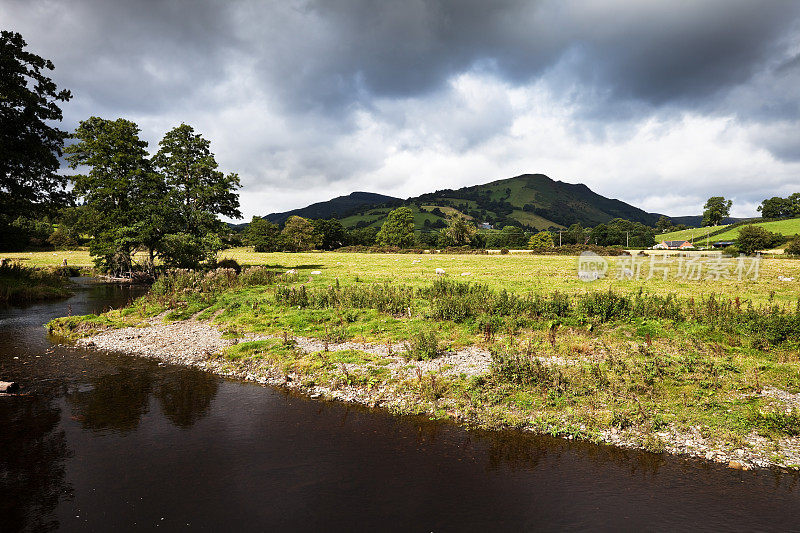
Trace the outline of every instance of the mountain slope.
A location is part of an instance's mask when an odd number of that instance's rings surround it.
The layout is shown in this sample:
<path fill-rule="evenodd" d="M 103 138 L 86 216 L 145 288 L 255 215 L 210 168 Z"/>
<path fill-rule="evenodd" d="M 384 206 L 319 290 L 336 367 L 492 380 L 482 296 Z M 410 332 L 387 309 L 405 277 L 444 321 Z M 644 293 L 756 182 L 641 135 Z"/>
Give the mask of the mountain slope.
<path fill-rule="evenodd" d="M 271 222 L 281 224 L 291 216 L 300 216 L 305 218 L 314 219 L 343 218 L 355 212 L 368 209 L 375 206 L 385 204 L 399 204 L 402 199 L 370 192 L 354 192 L 346 196 L 340 196 L 324 202 L 315 203 L 306 207 L 279 213 L 272 213 L 263 217 Z"/>
<path fill-rule="evenodd" d="M 649 213 L 619 200 L 607 198 L 591 191 L 586 185 L 556 181 L 542 174 L 527 174 L 485 184 L 453 190 L 442 190 L 412 198 L 406 201 L 417 205 L 453 207 L 479 221 L 488 221 L 498 225 L 513 223 L 533 228 L 562 227 L 577 223 L 587 226 L 594 226 L 617 217 L 652 225 L 658 220 L 659 214 Z"/>

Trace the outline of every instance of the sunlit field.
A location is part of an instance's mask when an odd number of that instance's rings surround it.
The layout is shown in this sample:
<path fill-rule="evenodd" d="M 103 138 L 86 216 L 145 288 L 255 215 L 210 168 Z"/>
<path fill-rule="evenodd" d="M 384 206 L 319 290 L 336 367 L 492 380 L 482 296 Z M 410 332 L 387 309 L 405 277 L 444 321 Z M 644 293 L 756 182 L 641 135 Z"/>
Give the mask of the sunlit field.
<path fill-rule="evenodd" d="M 768 257 L 761 260 L 757 281 L 752 279 L 752 274 L 740 281 L 735 273 L 736 259 L 730 262 L 730 279 L 702 279 L 707 275 L 701 270 L 701 280 L 676 279 L 678 260 L 672 261 L 667 281 L 663 279 L 663 270 L 649 280 L 650 258 L 636 258 L 641 265 L 641 279 L 618 279 L 622 263 L 626 261 L 624 268 L 631 268 L 630 258 L 607 257 L 610 271 L 607 278 L 590 282 L 581 281 L 577 276 L 578 258 L 574 256 L 536 255 L 528 253 L 477 255 L 418 254 L 372 254 L 325 252 L 295 253 L 254 253 L 251 248 L 234 248 L 220 252 L 219 259 L 231 258 L 243 265 L 264 265 L 280 270 L 296 269 L 314 285 L 328 285 L 338 279 L 342 284 L 354 281 L 408 284 L 417 287 L 425 285 L 437 278 L 436 269 L 441 267 L 450 279 L 484 283 L 495 289 L 505 289 L 516 292 L 547 292 L 558 291 L 570 293 L 612 289 L 624 292 L 643 290 L 660 294 L 674 293 L 679 296 L 698 297 L 716 294 L 752 300 L 755 304 L 770 301 L 781 303 L 794 303 L 800 293 L 800 260 Z M 0 256 L 18 259 L 29 266 L 58 266 L 65 258 L 70 266 L 92 266 L 91 256 L 85 251 L 72 251 L 7 253 Z M 795 281 L 779 281 L 781 276 Z M 657 262 L 663 256 L 656 255 Z"/>
<path fill-rule="evenodd" d="M 755 304 L 770 300 L 786 303 L 794 303 L 800 293 L 800 261 L 780 258 L 762 258 L 757 281 L 746 277 L 740 282 L 734 272 L 736 260 L 731 261 L 731 279 L 714 279 L 695 281 L 674 279 L 677 272 L 677 259 L 672 263 L 667 281 L 663 280 L 663 272 L 648 280 L 650 258 L 637 258 L 642 264 L 642 279 L 617 279 L 620 268 L 615 268 L 624 258 L 609 257 L 609 276 L 605 279 L 588 282 L 581 281 L 577 276 L 578 258 L 573 256 L 518 254 L 500 255 L 392 254 L 311 253 L 255 253 L 245 247 L 224 251 L 219 257 L 232 258 L 244 265 L 266 265 L 279 269 L 297 269 L 300 275 L 309 277 L 311 284 L 324 285 L 334 283 L 337 278 L 344 284 L 354 280 L 408 284 L 414 286 L 425 286 L 437 278 L 436 269 L 441 267 L 449 278 L 484 283 L 495 289 L 505 289 L 515 292 L 547 292 L 558 291 L 572 293 L 611 289 L 624 292 L 645 291 L 662 294 L 674 293 L 680 296 L 697 297 L 714 294 L 751 299 Z M 796 279 L 793 281 L 778 281 L 778 276 Z M 631 258 L 627 258 L 626 268 L 630 267 Z M 320 271 L 319 275 L 310 275 L 311 271 Z"/>

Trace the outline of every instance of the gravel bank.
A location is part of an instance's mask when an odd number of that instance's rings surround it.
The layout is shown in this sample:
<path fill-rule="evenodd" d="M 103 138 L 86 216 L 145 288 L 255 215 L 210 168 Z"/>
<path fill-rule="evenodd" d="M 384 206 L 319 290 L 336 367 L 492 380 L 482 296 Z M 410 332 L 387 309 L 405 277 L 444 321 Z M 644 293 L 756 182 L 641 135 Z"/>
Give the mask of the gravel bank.
<path fill-rule="evenodd" d="M 233 363 L 218 356 L 227 348 L 239 342 L 279 338 L 271 335 L 248 334 L 241 339 L 225 339 L 220 331 L 209 323 L 192 319 L 169 323 L 163 322 L 163 316 L 158 316 L 140 326 L 105 331 L 76 341 L 81 346 L 159 359 L 166 362 L 196 367 L 222 375 L 306 391 L 313 398 L 321 397 L 383 407 L 403 412 L 413 412 L 419 409 L 418 401 L 409 394 L 391 386 L 372 388 L 356 387 L 343 384 L 334 388 L 319 386 L 304 387 L 299 376 L 285 375 L 276 369 L 263 365 Z M 611 428 L 600 433 L 599 441 L 628 448 L 657 450 L 696 457 L 728 465 L 732 468 L 744 470 L 772 467 L 800 469 L 800 438 L 794 437 L 773 441 L 753 433 L 736 445 L 724 445 L 705 437 L 701 428 L 695 427 L 686 432 L 671 427 L 647 436 L 634 429 L 622 430 Z M 418 379 L 428 374 L 477 376 L 490 373 L 491 368 L 491 353 L 474 345 L 429 361 L 410 361 L 401 356 L 406 347 L 400 345 L 366 344 L 351 342 L 327 344 L 316 339 L 293 337 L 299 350 L 309 353 L 324 351 L 360 350 L 390 360 L 380 365 L 390 370 L 394 377 Z M 775 388 L 766 388 L 760 392 L 787 410 L 800 408 L 800 394 L 791 394 Z M 543 363 L 551 365 L 570 364 L 575 362 L 553 358 L 542 358 Z M 466 415 L 448 409 L 448 416 L 465 420 L 470 418 Z M 350 371 L 358 367 L 366 368 L 370 365 L 346 364 L 345 368 Z"/>

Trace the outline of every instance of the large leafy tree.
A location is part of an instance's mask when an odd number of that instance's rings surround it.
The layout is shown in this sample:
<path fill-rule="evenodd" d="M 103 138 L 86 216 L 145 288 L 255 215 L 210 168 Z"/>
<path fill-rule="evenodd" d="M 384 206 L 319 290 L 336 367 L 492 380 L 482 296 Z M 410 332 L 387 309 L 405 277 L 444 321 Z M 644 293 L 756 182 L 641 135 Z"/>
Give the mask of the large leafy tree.
<path fill-rule="evenodd" d="M 244 242 L 248 245 L 253 246 L 255 252 L 270 252 L 279 250 L 281 245 L 280 234 L 280 229 L 278 225 L 271 222 L 264 218 L 254 216 L 244 232 Z"/>
<path fill-rule="evenodd" d="M 702 223 L 703 226 L 715 226 L 720 224 L 722 220 L 729 216 L 732 205 L 732 200 L 726 200 L 725 198 L 720 196 L 721 197 L 713 197 L 709 198 L 704 207 Z"/>
<path fill-rule="evenodd" d="M 181 124 L 165 134 L 159 145 L 159 150 L 153 159 L 153 166 L 163 177 L 169 191 L 170 198 L 175 208 L 181 230 L 189 234 L 201 235 L 218 228 L 218 214 L 233 218 L 241 218 L 238 195 L 236 191 L 240 186 L 239 176 L 234 173 L 225 174 L 218 170 L 218 165 L 213 154 L 210 150 L 210 142 L 194 132 L 192 126 Z"/>
<path fill-rule="evenodd" d="M 376 237 L 377 244 L 385 246 L 395 246 L 403 248 L 411 247 L 415 244 L 416 240 L 414 232 L 415 228 L 412 210 L 408 207 L 400 207 L 390 212 Z"/>
<path fill-rule="evenodd" d="M 439 242 L 441 246 L 463 246 L 471 244 L 477 232 L 474 224 L 463 216 L 457 214 L 448 218 L 447 223 L 447 227 L 440 232 L 439 237 Z"/>
<path fill-rule="evenodd" d="M 774 197 L 764 200 L 758 208 L 761 213 L 763 218 L 788 218 L 800 216 L 800 193 L 794 193 L 786 198 L 778 197 Z"/>
<path fill-rule="evenodd" d="M 779 245 L 784 241 L 784 237 L 780 234 L 771 232 L 761 226 L 747 225 L 740 229 L 736 241 L 736 245 L 740 252 L 747 254 L 752 254 L 760 250 L 764 250 L 772 248 Z"/>
<path fill-rule="evenodd" d="M 151 266 L 154 252 L 163 238 L 167 226 L 164 202 L 167 192 L 163 179 L 153 171 L 148 158 L 147 143 L 139 138 L 139 127 L 134 123 L 125 119 L 107 120 L 95 116 L 81 122 L 72 137 L 78 141 L 65 149 L 70 168 L 86 168 L 89 172 L 71 176 L 75 192 L 86 204 L 82 224 L 91 236 L 90 253 L 94 256 L 96 265 L 102 270 L 119 272 L 130 271 L 133 266 L 133 255 L 140 246 L 148 247 Z"/>
<path fill-rule="evenodd" d="M 324 250 L 332 250 L 344 246 L 347 240 L 346 230 L 339 220 L 333 219 L 328 220 L 322 219 L 311 221 L 315 231 L 320 239 L 320 248 Z"/>
<path fill-rule="evenodd" d="M 241 219 L 237 190 L 240 186 L 239 176 L 235 173 L 225 174 L 218 170 L 218 165 L 210 148 L 210 142 L 195 132 L 191 126 L 182 124 L 167 132 L 159 144 L 160 148 L 152 160 L 153 166 L 163 179 L 167 192 L 166 202 L 169 207 L 168 230 L 160 250 L 167 265 L 191 268 L 197 267 L 201 261 L 213 258 L 222 245 L 221 236 L 225 229 L 218 215 Z"/>
<path fill-rule="evenodd" d="M 321 240 L 320 236 L 315 232 L 313 224 L 308 220 L 302 217 L 296 216 L 290 216 L 287 220 L 282 231 L 281 236 L 283 240 L 283 244 L 291 251 L 304 251 L 312 249 L 319 245 Z"/>
<path fill-rule="evenodd" d="M 47 76 L 47 72 L 54 69 L 52 62 L 26 50 L 27 44 L 19 33 L 1 31 L 0 36 L 0 246 L 5 240 L 2 229 L 19 216 L 35 217 L 67 202 L 69 196 L 65 190 L 67 178 L 57 173 L 66 133 L 51 124 L 62 119 L 62 113 L 58 103 L 67 101 L 72 97 L 68 90 L 59 90 L 54 82 Z"/>

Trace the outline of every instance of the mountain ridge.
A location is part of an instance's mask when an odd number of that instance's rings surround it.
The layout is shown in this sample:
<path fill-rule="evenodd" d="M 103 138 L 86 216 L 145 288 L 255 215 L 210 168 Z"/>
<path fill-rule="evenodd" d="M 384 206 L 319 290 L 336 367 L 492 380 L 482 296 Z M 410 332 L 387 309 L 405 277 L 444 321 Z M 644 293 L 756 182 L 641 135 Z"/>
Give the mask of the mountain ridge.
<path fill-rule="evenodd" d="M 457 189 L 443 189 L 404 199 L 375 193 L 357 192 L 282 213 L 272 213 L 264 217 L 273 222 L 282 223 L 292 214 L 309 218 L 337 218 L 348 228 L 379 227 L 391 209 L 403 204 L 412 208 L 417 228 L 423 231 L 441 228 L 447 215 L 456 211 L 479 223 L 486 223 L 496 227 L 514 225 L 536 230 L 565 228 L 577 222 L 588 228 L 618 217 L 653 226 L 662 215 L 658 213 L 650 213 L 623 201 L 603 196 L 593 191 L 584 183 L 575 184 L 553 179 L 543 174 L 522 174 L 509 178 L 504 178 Z M 668 217 L 676 224 L 699 224 L 701 216 Z"/>

